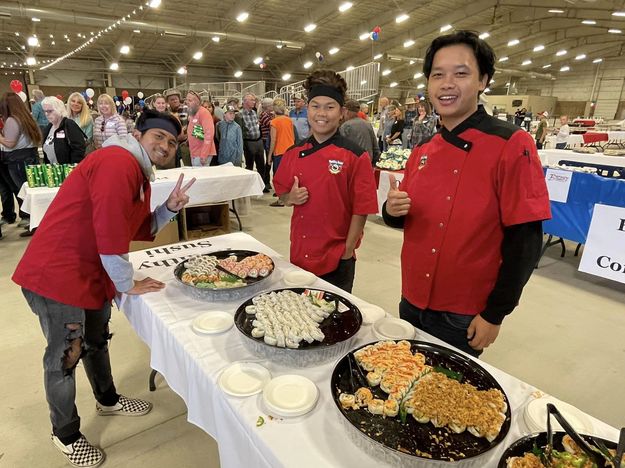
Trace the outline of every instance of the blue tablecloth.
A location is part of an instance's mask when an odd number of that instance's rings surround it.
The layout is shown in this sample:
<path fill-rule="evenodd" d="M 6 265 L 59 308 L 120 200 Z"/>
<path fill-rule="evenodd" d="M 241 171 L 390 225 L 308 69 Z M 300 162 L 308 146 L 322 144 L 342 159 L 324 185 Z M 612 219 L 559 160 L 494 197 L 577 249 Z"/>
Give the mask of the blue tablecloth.
<path fill-rule="evenodd" d="M 580 243 L 585 244 L 595 203 L 614 206 L 625 207 L 625 180 L 613 179 L 574 171 L 566 203 L 551 201 L 552 219 L 543 223 L 544 232 L 551 235 Z"/>

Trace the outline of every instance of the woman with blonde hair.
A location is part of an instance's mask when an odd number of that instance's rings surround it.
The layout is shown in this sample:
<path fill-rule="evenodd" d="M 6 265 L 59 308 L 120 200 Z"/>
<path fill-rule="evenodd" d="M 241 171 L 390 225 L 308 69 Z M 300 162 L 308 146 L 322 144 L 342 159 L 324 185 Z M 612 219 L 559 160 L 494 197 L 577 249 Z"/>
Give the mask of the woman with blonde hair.
<path fill-rule="evenodd" d="M 77 122 L 70 118 L 67 109 L 61 100 L 52 96 L 43 99 L 42 104 L 43 110 L 49 123 L 45 130 L 43 135 L 44 139 L 43 145 L 44 159 L 47 164 L 77 164 L 85 157 L 86 141 L 85 135 Z"/>
<path fill-rule="evenodd" d="M 98 110 L 100 114 L 95 120 L 93 134 L 95 149 L 101 148 L 104 141 L 114 135 L 122 136 L 126 136 L 128 132 L 125 120 L 116 112 L 116 107 L 112 97 L 107 94 L 103 94 L 98 97 L 97 104 Z"/>
<path fill-rule="evenodd" d="M 78 124 L 78 125 L 87 138 L 87 144 L 91 143 L 93 139 L 93 121 L 89 107 L 83 95 L 77 92 L 73 92 L 69 97 L 66 104 L 68 117 Z"/>

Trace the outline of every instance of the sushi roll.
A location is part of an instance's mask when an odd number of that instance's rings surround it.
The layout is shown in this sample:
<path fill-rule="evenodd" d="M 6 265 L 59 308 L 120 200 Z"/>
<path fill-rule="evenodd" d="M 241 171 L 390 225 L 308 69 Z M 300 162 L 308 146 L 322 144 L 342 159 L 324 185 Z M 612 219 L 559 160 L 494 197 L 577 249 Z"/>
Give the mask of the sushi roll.
<path fill-rule="evenodd" d="M 248 271 L 248 276 L 251 278 L 257 278 L 258 276 L 258 270 L 255 268 L 250 268 L 249 273 Z"/>
<path fill-rule="evenodd" d="M 256 338 L 260 338 L 264 337 L 265 333 L 265 330 L 261 328 L 253 328 L 251 333 L 252 337 Z"/>
<path fill-rule="evenodd" d="M 356 398 L 353 394 L 345 393 L 341 393 L 339 396 L 339 401 L 343 409 L 347 409 L 354 408 L 356 405 Z"/>
<path fill-rule="evenodd" d="M 268 335 L 267 332 L 264 336 L 264 342 L 269 345 L 274 346 L 276 346 L 277 342 L 277 340 L 275 336 Z"/>
<path fill-rule="evenodd" d="M 426 415 L 415 409 L 414 408 L 412 415 L 415 420 L 420 423 L 425 424 L 429 422 L 430 418 L 426 416 Z"/>
<path fill-rule="evenodd" d="M 384 406 L 383 410 L 384 416 L 393 417 L 397 416 L 399 412 L 399 403 L 395 400 L 388 400 L 384 403 Z"/>
<path fill-rule="evenodd" d="M 367 381 L 370 386 L 379 386 L 382 378 L 382 375 L 374 371 L 375 372 L 370 372 L 366 375 Z"/>
<path fill-rule="evenodd" d="M 300 343 L 289 338 L 286 338 L 285 343 L 287 348 L 294 349 L 298 348 Z"/>
<path fill-rule="evenodd" d="M 356 400 L 355 402 L 357 406 L 362 407 L 366 407 L 373 399 L 373 395 L 370 389 L 365 387 L 361 387 L 356 391 L 355 396 Z"/>
<path fill-rule="evenodd" d="M 384 401 L 380 399 L 372 399 L 369 403 L 367 408 L 371 414 L 382 415 L 384 412 Z"/>
<path fill-rule="evenodd" d="M 453 421 L 449 423 L 449 427 L 453 432 L 458 434 L 463 433 L 466 429 L 466 425 L 462 425 L 459 421 Z"/>

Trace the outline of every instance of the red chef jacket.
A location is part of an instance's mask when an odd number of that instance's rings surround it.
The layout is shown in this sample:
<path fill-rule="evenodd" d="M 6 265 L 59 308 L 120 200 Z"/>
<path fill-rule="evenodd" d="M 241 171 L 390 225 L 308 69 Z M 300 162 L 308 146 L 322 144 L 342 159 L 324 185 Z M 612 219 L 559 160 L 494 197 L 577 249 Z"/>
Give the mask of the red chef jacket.
<path fill-rule="evenodd" d="M 99 309 L 116 295 L 114 285 L 103 268 L 99 255 L 116 255 L 128 253 L 130 240 L 152 240 L 150 202 L 151 187 L 138 162 L 130 152 L 118 146 L 111 146 L 93 152 L 75 168 L 63 183 L 50 206 L 17 267 L 12 279 L 21 286 L 47 298 L 66 304 L 86 309 Z"/>
<path fill-rule="evenodd" d="M 291 148 L 285 152 L 273 180 L 276 192 L 279 196 L 290 191 L 296 175 L 299 179 L 299 186 L 307 188 L 309 195 L 308 201 L 304 204 L 294 206 L 291 221 L 291 235 L 290 258 L 291 262 L 319 276 L 335 270 L 345 250 L 345 244 L 352 216 L 374 214 L 378 211 L 375 181 L 369 157 L 366 152 L 349 140 L 337 133 L 325 142 L 319 144 L 312 136 L 302 144 Z"/>
<path fill-rule="evenodd" d="M 477 112 L 450 132 L 444 128 L 427 142 L 415 148 L 408 161 L 400 190 L 407 192 L 411 200 L 411 208 L 405 219 L 402 255 L 402 295 L 412 304 L 420 308 L 475 315 L 483 311 L 497 278 L 502 259 L 501 250 L 504 227 L 551 218 L 549 199 L 541 163 L 531 136 L 525 131 L 490 116 L 480 106 Z"/>

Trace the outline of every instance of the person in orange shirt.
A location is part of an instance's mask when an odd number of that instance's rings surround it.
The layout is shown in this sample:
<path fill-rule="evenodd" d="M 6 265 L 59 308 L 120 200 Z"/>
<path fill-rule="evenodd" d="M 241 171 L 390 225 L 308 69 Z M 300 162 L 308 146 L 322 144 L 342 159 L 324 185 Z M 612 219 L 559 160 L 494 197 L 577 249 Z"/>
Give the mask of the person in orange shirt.
<path fill-rule="evenodd" d="M 212 159 L 217 153 L 214 141 L 215 134 L 213 117 L 209 111 L 200 105 L 201 99 L 199 95 L 195 92 L 190 90 L 187 95 L 186 100 L 189 114 L 188 131 L 188 139 L 192 165 L 195 166 L 209 166 Z"/>
<path fill-rule="evenodd" d="M 289 117 L 285 116 L 286 108 L 286 102 L 282 99 L 278 98 L 273 101 L 273 109 L 276 116 L 270 123 L 270 145 L 268 161 L 272 166 L 274 177 L 278 169 L 282 156 L 289 148 L 295 144 L 295 136 L 293 122 Z M 277 207 L 285 206 L 279 199 L 275 202 L 270 204 L 270 206 Z"/>

